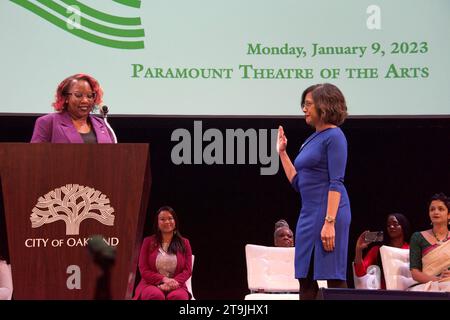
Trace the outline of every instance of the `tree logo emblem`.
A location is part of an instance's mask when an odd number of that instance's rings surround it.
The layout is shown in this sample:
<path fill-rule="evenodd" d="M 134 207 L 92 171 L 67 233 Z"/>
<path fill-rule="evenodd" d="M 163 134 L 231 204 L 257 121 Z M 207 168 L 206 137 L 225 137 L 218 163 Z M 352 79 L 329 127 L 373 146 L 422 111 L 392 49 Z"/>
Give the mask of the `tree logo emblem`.
<path fill-rule="evenodd" d="M 102 192 L 89 187 L 76 184 L 68 184 L 51 191 L 39 198 L 37 203 L 33 209 L 30 218 L 33 228 L 38 228 L 45 224 L 49 224 L 61 220 L 65 222 L 66 228 L 66 235 L 79 235 L 79 230 L 81 222 L 87 219 L 94 219 L 105 225 L 110 226 L 114 226 L 114 208 L 110 206 L 110 200 Z"/>
<path fill-rule="evenodd" d="M 52 24 L 78 37 L 96 44 L 113 48 L 122 49 L 143 49 L 145 33 L 141 21 L 141 17 L 127 17 L 114 15 L 94 8 L 76 0 L 41 0 L 37 1 L 29 0 L 9 0 L 12 2 L 31 12 Z M 113 0 L 113 2 L 131 8 L 140 9 L 141 4 L 141 0 Z"/>

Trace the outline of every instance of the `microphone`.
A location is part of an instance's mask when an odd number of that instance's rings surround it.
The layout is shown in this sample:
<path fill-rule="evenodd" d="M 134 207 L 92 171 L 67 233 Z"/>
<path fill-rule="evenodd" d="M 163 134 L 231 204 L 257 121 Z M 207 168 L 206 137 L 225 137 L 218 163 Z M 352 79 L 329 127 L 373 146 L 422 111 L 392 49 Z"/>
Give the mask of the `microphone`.
<path fill-rule="evenodd" d="M 103 236 L 99 235 L 95 235 L 88 240 L 87 248 L 95 264 L 99 266 L 102 270 L 102 274 L 97 277 L 94 298 L 96 300 L 112 300 L 111 287 L 111 269 L 115 263 L 116 257 L 116 248 L 110 246 L 104 241 Z"/>
<path fill-rule="evenodd" d="M 103 118 L 106 118 L 109 111 L 109 110 L 108 106 L 104 105 L 101 107 L 101 112 L 103 116 Z"/>
<path fill-rule="evenodd" d="M 88 240 L 87 245 L 88 250 L 92 257 L 95 263 L 102 267 L 109 267 L 113 265 L 115 261 L 116 255 L 116 249 L 106 243 L 101 235 L 94 235 Z"/>
<path fill-rule="evenodd" d="M 109 107 L 105 105 L 103 105 L 100 109 L 101 114 L 102 114 L 103 119 L 106 125 L 112 134 L 113 136 L 113 142 L 116 143 L 118 142 L 114 131 L 110 125 L 109 124 L 107 120 L 107 115 L 109 112 Z"/>

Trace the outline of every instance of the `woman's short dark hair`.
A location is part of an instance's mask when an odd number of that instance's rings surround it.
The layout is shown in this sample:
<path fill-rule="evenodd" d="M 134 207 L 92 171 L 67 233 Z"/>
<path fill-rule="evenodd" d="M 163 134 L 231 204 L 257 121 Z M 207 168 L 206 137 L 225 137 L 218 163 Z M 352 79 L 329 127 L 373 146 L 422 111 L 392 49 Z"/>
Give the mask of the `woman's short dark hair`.
<path fill-rule="evenodd" d="M 437 200 L 442 201 L 449 211 L 450 211 L 450 199 L 445 194 L 441 192 L 442 193 L 437 193 L 432 196 L 429 201 L 428 206 L 428 207 L 430 206 L 432 201 L 436 201 Z"/>
<path fill-rule="evenodd" d="M 346 102 L 343 94 L 335 85 L 328 83 L 318 84 L 310 86 L 302 93 L 301 102 L 301 106 L 303 107 L 306 95 L 311 92 L 318 115 L 323 122 L 332 124 L 338 126 L 344 122 L 348 114 Z"/>
<path fill-rule="evenodd" d="M 153 226 L 154 230 L 154 234 L 156 235 L 157 243 L 160 247 L 162 244 L 162 235 L 158 225 L 159 214 L 163 211 L 169 212 L 172 216 L 175 222 L 175 228 L 172 240 L 168 248 L 168 252 L 172 254 L 179 252 L 185 253 L 186 250 L 184 242 L 181 235 L 179 231 L 179 221 L 176 213 L 174 209 L 169 206 L 163 206 L 157 210 Z"/>

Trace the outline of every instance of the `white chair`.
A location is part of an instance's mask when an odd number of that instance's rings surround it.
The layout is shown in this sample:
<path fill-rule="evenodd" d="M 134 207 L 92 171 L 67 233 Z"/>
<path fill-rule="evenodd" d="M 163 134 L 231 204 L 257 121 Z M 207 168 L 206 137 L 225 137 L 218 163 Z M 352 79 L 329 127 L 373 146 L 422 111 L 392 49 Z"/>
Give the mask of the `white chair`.
<path fill-rule="evenodd" d="M 7 264 L 6 261 L 0 260 L 0 300 L 11 300 L 13 291 L 13 286 L 11 270 L 11 265 Z"/>
<path fill-rule="evenodd" d="M 251 293 L 245 296 L 245 300 L 299 300 L 299 281 L 295 279 L 294 262 L 294 248 L 270 247 L 257 245 L 247 244 L 245 248 L 247 268 L 247 279 L 249 288 Z M 318 281 L 320 287 L 326 287 L 326 281 Z"/>
<path fill-rule="evenodd" d="M 371 265 L 367 268 L 366 273 L 364 276 L 360 277 L 357 276 L 355 271 L 354 262 L 352 263 L 353 275 L 355 289 L 370 289 L 374 290 L 382 288 L 381 287 L 381 271 L 378 265 Z"/>
<path fill-rule="evenodd" d="M 380 249 L 380 253 L 382 261 L 383 268 L 386 285 L 386 290 L 405 290 L 417 282 L 413 279 L 410 271 L 409 256 L 409 249 L 404 249 L 387 246 L 383 245 Z"/>
<path fill-rule="evenodd" d="M 192 274 L 190 278 L 189 276 L 189 278 L 186 282 L 186 286 L 188 290 L 191 294 L 192 295 L 191 299 L 194 300 L 195 300 L 192 289 L 192 282 L 191 284 Z M 194 264 L 194 260 L 195 256 L 193 254 L 192 257 L 192 272 L 193 270 Z"/>

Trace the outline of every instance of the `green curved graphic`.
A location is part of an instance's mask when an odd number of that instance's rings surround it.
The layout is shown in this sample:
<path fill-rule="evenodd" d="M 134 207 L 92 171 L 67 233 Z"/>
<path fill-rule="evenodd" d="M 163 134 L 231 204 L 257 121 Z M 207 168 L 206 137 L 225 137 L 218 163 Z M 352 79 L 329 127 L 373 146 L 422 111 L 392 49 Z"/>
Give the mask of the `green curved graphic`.
<path fill-rule="evenodd" d="M 80 17 L 80 24 L 92 30 L 102 33 L 115 36 L 130 37 L 142 37 L 145 35 L 143 29 L 133 29 L 135 30 L 127 29 L 119 29 L 106 26 L 99 24 L 87 19 Z M 61 6 L 57 4 L 52 1 L 46 0 L 36 0 L 40 3 L 45 5 L 56 12 L 66 17 L 66 18 L 70 18 L 73 13 L 67 13 L 66 8 Z"/>
<path fill-rule="evenodd" d="M 85 29 L 94 31 L 99 34 L 94 34 L 75 26 L 71 22 L 71 18 L 77 13 L 71 12 L 67 8 L 60 5 L 51 0 L 35 0 L 43 6 L 43 7 L 37 5 L 28 0 L 9 0 L 41 17 L 42 18 L 66 31 L 83 39 L 97 44 L 109 47 L 121 49 L 144 49 L 144 40 L 129 41 L 129 38 L 137 38 L 145 36 L 144 29 L 123 29 L 119 27 L 113 27 L 101 24 L 80 16 L 77 22 Z M 86 14 L 96 19 L 104 22 L 113 23 L 112 21 L 119 21 L 121 25 L 133 25 L 140 26 L 140 18 L 126 18 L 109 15 L 89 7 L 76 0 L 60 0 L 70 6 L 77 6 L 81 13 Z M 113 36 L 124 39 L 110 39 L 106 36 Z M 62 19 L 55 15 L 56 13 L 68 19 L 66 20 Z"/>
<path fill-rule="evenodd" d="M 62 2 L 70 6 L 78 6 L 82 12 L 90 16 L 103 21 L 115 24 L 122 25 L 141 25 L 141 19 L 138 17 L 121 17 L 108 14 L 95 9 L 88 6 L 76 0 L 59 0 Z"/>
<path fill-rule="evenodd" d="M 112 0 L 115 2 L 128 6 L 136 8 L 140 8 L 141 2 L 140 0 Z"/>

